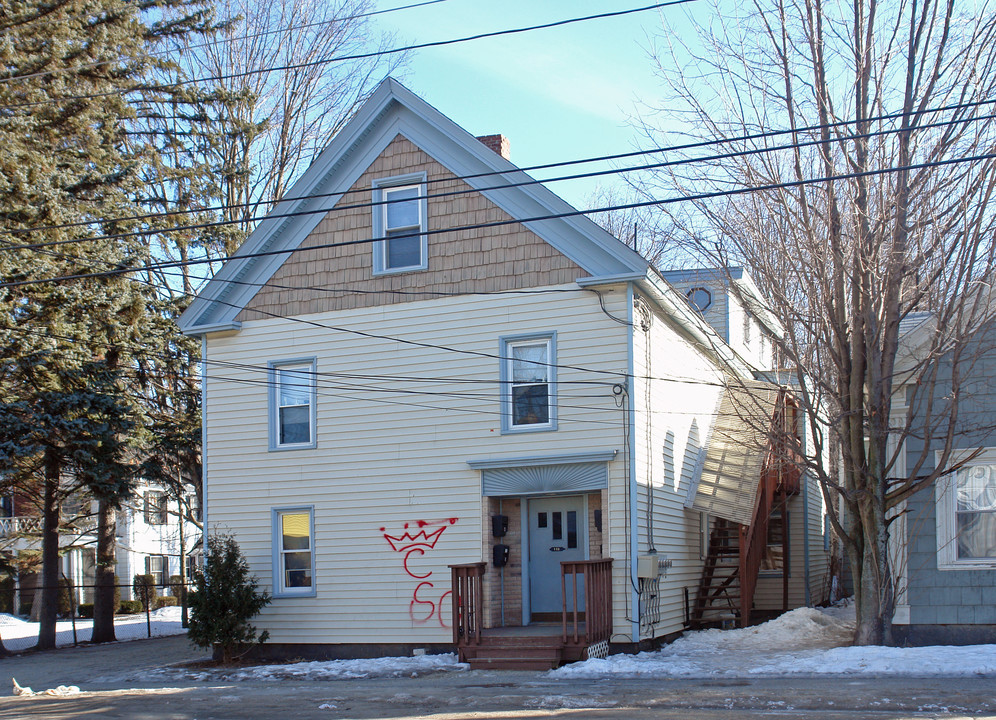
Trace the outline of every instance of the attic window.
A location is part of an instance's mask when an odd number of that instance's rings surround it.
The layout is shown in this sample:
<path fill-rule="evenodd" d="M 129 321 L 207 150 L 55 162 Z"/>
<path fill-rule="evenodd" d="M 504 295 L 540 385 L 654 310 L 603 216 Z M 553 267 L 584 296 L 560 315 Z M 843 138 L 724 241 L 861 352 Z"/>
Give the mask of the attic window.
<path fill-rule="evenodd" d="M 705 311 L 712 303 L 712 296 L 708 289 L 700 287 L 696 287 L 688 291 L 686 297 L 692 307 L 701 312 Z"/>
<path fill-rule="evenodd" d="M 375 275 L 427 269 L 427 258 L 426 217 L 427 209 L 424 174 L 415 174 L 378 180 L 374 182 L 373 197 L 373 227 L 375 237 L 384 238 L 374 244 L 373 257 L 373 271 Z"/>

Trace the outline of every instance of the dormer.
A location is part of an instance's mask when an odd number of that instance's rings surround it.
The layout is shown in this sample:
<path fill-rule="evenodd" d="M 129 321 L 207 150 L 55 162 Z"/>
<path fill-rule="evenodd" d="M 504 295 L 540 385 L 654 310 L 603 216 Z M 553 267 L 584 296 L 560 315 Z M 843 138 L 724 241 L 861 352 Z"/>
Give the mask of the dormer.
<path fill-rule="evenodd" d="M 768 308 L 765 299 L 751 278 L 740 268 L 694 268 L 665 272 L 661 274 L 711 326 L 717 331 L 736 353 L 757 370 L 770 370 L 778 367 L 773 339 L 782 335 L 783 329 Z"/>

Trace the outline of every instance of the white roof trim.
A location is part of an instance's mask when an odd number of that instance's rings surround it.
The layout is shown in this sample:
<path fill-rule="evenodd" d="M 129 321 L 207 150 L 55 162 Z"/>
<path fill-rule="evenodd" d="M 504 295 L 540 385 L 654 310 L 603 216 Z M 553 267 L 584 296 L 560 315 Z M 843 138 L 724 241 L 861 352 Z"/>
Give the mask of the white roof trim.
<path fill-rule="evenodd" d="M 199 294 L 179 319 L 180 330 L 188 334 L 202 334 L 205 327 L 231 322 L 304 240 L 391 141 L 400 133 L 457 176 L 499 172 L 503 175 L 473 178 L 465 181 L 514 218 L 539 217 L 577 211 L 540 183 L 509 188 L 489 188 L 495 184 L 529 182 L 531 178 L 390 77 L 386 79 L 286 194 L 290 198 L 303 198 L 280 202 Z M 649 266 L 639 254 L 582 215 L 523 223 L 526 227 L 591 275 L 644 274 Z M 274 217 L 291 213 L 305 213 L 289 217 Z"/>

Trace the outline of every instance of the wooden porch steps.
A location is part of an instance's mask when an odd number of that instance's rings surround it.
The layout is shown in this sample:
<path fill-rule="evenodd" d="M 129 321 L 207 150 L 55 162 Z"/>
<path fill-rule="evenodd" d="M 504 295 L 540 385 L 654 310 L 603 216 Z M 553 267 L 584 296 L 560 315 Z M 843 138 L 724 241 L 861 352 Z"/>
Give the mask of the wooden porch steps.
<path fill-rule="evenodd" d="M 492 636 L 484 635 L 479 645 L 465 648 L 464 653 L 466 662 L 474 669 L 539 670 L 553 669 L 560 666 L 564 660 L 564 648 L 560 636 L 541 636 L 537 637 L 519 636 Z"/>

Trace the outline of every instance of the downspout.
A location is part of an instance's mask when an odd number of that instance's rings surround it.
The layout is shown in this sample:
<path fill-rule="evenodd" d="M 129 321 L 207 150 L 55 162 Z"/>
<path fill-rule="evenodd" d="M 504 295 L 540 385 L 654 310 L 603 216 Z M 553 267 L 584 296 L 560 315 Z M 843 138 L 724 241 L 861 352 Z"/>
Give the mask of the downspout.
<path fill-rule="evenodd" d="M 630 458 L 629 467 L 629 522 L 630 528 L 629 577 L 631 600 L 630 604 L 631 630 L 632 641 L 637 644 L 640 642 L 639 617 L 639 601 L 637 572 L 638 538 L 637 476 L 635 451 L 636 447 L 636 416 L 634 399 L 635 369 L 634 353 L 635 333 L 634 310 L 634 284 L 630 281 L 627 285 L 627 297 L 628 343 L 627 392 L 629 400 L 629 446 L 627 450 Z"/>
<path fill-rule="evenodd" d="M 207 543 L 208 539 L 208 503 L 207 486 L 208 482 L 207 423 L 207 335 L 201 335 L 201 416 L 202 428 L 201 432 L 202 480 L 201 522 L 202 526 L 202 556 L 206 559 L 208 555 Z"/>
<path fill-rule="evenodd" d="M 807 608 L 811 605 L 810 574 L 811 576 L 810 559 L 809 511 L 809 492 L 808 473 L 803 473 L 802 479 L 803 521 L 804 572 L 804 603 Z"/>

